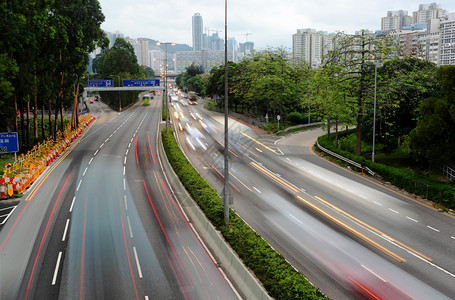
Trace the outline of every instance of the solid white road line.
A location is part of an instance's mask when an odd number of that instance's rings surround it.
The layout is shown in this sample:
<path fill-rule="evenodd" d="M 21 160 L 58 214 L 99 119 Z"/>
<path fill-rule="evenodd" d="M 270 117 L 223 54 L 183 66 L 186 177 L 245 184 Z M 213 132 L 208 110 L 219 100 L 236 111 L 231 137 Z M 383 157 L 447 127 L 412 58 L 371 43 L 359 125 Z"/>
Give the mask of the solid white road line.
<path fill-rule="evenodd" d="M 73 197 L 72 203 L 70 207 L 69 212 L 72 212 L 73 207 L 75 200 L 76 197 Z"/>
<path fill-rule="evenodd" d="M 127 216 L 127 221 L 129 229 L 130 234 L 130 238 L 133 238 L 133 234 L 132 229 L 130 222 L 129 216 Z"/>
<path fill-rule="evenodd" d="M 71 219 L 67 219 L 63 235 L 62 240 L 63 241 L 65 241 L 68 228 L 70 220 Z"/>
<path fill-rule="evenodd" d="M 52 281 L 52 285 L 55 285 L 57 277 L 59 266 L 62 254 L 61 250 L 58 255 L 58 256 L 55 269 Z"/>
<path fill-rule="evenodd" d="M 428 226 L 426 227 L 434 231 L 439 232 L 441 231 L 437 229 L 430 226 Z"/>
<path fill-rule="evenodd" d="M 418 221 L 408 216 L 406 218 L 412 221 L 417 222 L 418 222 Z"/>
<path fill-rule="evenodd" d="M 78 191 L 82 182 L 82 178 L 79 182 L 78 186 L 77 187 L 76 191 Z"/>
<path fill-rule="evenodd" d="M 138 258 L 137 252 L 135 247 L 133 247 L 133 249 L 134 253 L 137 266 L 138 270 L 139 277 L 142 278 L 142 276 L 143 278 L 141 269 L 140 264 Z"/>

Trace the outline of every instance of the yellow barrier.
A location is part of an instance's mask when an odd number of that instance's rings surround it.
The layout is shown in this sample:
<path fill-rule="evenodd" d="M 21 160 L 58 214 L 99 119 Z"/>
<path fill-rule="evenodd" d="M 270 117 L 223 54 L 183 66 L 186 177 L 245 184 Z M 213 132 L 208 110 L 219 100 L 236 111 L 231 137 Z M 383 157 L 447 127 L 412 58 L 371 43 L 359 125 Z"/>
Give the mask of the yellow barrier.
<path fill-rule="evenodd" d="M 6 164 L 2 178 L 16 178 L 17 183 L 16 186 L 18 193 L 23 193 L 44 171 L 47 165 L 51 163 L 56 158 L 72 143 L 95 118 L 93 114 L 84 114 L 79 117 L 79 127 L 72 131 L 69 123 L 62 132 L 58 131 L 56 134 L 57 138 L 55 142 L 52 138 L 47 138 L 47 140 L 39 144 L 34 146 L 32 150 L 28 151 L 27 154 L 22 154 L 16 162 L 12 164 Z"/>

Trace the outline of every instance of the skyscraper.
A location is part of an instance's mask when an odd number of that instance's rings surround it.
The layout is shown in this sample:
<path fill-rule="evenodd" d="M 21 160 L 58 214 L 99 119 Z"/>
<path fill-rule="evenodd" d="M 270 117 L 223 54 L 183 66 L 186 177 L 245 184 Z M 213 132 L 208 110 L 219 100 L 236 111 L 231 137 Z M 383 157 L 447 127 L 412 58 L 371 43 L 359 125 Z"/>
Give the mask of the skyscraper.
<path fill-rule="evenodd" d="M 193 51 L 200 51 L 202 50 L 203 36 L 203 22 L 202 17 L 199 13 L 195 13 L 192 18 L 192 33 Z"/>
<path fill-rule="evenodd" d="M 333 50 L 333 41 L 332 41 L 334 34 L 329 34 L 329 33 L 308 28 L 309 29 L 298 29 L 296 34 L 293 34 L 293 57 L 302 59 L 304 61 L 308 62 L 311 67 L 317 66 L 321 63 L 323 55 L 326 55 L 329 50 Z"/>

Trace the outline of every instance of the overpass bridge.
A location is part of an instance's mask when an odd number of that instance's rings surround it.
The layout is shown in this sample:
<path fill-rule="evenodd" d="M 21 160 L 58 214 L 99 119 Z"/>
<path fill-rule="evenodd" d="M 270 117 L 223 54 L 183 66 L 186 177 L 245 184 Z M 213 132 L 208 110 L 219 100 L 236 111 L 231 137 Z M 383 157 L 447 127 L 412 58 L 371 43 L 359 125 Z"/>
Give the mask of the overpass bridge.
<path fill-rule="evenodd" d="M 139 91 L 151 91 L 164 90 L 164 86 L 128 86 L 124 87 L 85 87 L 84 90 L 85 92 L 106 91 L 119 91 L 117 92 L 124 91 L 134 91 L 132 90 Z"/>

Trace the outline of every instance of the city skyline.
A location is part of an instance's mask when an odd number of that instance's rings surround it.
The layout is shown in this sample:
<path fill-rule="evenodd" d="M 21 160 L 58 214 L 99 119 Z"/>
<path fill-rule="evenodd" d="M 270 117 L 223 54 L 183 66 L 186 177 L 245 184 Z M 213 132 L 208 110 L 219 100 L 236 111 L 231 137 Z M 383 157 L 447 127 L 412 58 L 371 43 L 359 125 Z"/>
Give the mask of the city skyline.
<path fill-rule="evenodd" d="M 381 18 L 386 16 L 388 11 L 403 10 L 407 11 L 411 14 L 418 9 L 419 4 L 428 4 L 433 2 L 403 0 L 399 1 L 384 1 L 380 2 L 352 0 L 338 1 L 330 0 L 317 3 L 306 3 L 296 0 L 289 0 L 284 7 L 275 1 L 266 2 L 257 0 L 252 0 L 245 3 L 238 0 L 229 0 L 228 5 L 228 36 L 235 38 L 238 42 L 253 41 L 256 49 L 283 47 L 288 49 L 292 49 L 292 36 L 298 28 L 316 28 L 320 30 L 331 32 L 342 31 L 348 33 L 353 33 L 359 29 L 377 30 L 381 29 Z M 182 1 L 171 0 L 167 1 L 158 0 L 153 2 L 142 0 L 134 0 L 127 2 L 116 0 L 99 0 L 102 10 L 106 18 L 101 27 L 106 31 L 113 32 L 120 31 L 126 36 L 133 38 L 145 37 L 163 41 L 170 41 L 192 46 L 192 16 L 196 13 L 200 13 L 204 20 L 204 30 L 219 31 L 223 36 L 224 22 L 224 2 L 216 3 L 206 0 L 191 1 L 186 0 Z M 434 2 L 449 12 L 455 12 L 455 2 L 450 0 Z"/>

